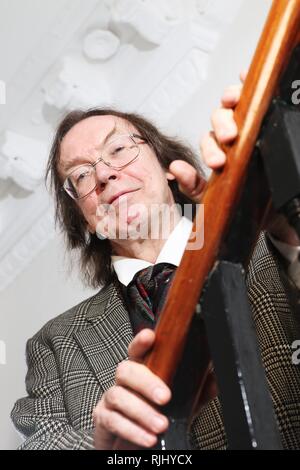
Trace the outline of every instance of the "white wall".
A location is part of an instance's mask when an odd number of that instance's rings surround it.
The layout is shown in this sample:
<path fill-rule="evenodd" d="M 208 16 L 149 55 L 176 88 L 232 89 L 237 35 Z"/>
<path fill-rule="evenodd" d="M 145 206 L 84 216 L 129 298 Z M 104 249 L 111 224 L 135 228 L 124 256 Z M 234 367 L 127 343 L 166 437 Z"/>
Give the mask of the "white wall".
<path fill-rule="evenodd" d="M 6 365 L 0 365 L 1 400 L 0 405 L 0 449 L 14 449 L 21 441 L 10 422 L 9 414 L 15 400 L 25 394 L 24 379 L 26 371 L 24 353 L 26 340 L 36 332 L 46 321 L 91 295 L 91 291 L 83 288 L 76 274 L 70 279 L 67 278 L 67 270 L 64 262 L 65 254 L 61 241 L 58 236 L 41 252 L 31 264 L 0 296 L 0 340 L 4 340 L 6 345 Z M 226 85 L 237 82 L 238 72 L 247 66 L 270 4 L 270 0 L 246 0 L 237 19 L 222 40 L 211 60 L 208 81 L 169 123 L 168 128 L 170 132 L 184 137 L 196 146 L 200 136 L 209 126 L 209 112 L 218 104 L 221 92 Z M 39 18 L 44 12 L 39 6 L 36 10 L 36 23 L 39 24 Z M 0 0 L 0 4 L 9 10 L 11 2 Z M 12 24 L 14 16 L 13 12 L 9 12 L 8 17 Z M 6 25 L 8 37 L 11 28 Z M 12 54 L 16 46 L 12 45 L 10 50 Z M 35 2 L 38 6 L 43 2 Z M 49 1 L 44 0 L 43 4 Z"/>

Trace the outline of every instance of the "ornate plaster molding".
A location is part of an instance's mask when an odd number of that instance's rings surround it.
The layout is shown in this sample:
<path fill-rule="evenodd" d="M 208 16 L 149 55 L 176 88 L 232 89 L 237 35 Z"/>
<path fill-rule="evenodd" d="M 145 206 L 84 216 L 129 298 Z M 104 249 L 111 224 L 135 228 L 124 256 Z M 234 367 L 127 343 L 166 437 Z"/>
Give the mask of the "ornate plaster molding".
<path fill-rule="evenodd" d="M 0 178 L 5 179 L 10 178 L 21 187 L 29 191 L 33 191 L 38 187 L 42 180 L 44 175 L 47 158 L 47 147 L 44 142 L 21 135 L 11 131 L 6 131 L 4 135 L 5 142 L 0 149 Z"/>
<path fill-rule="evenodd" d="M 83 51 L 88 60 L 106 60 L 112 57 L 117 51 L 120 45 L 120 41 L 118 37 L 110 31 L 106 30 L 97 29 L 90 32 L 85 36 L 83 46 Z"/>
<path fill-rule="evenodd" d="M 161 13 L 161 10 L 154 7 L 153 4 L 147 1 L 135 0 L 121 0 L 115 1 L 111 9 L 112 15 L 112 22 L 116 29 L 121 33 L 127 32 L 128 28 L 132 28 L 134 32 L 139 34 L 142 38 L 156 45 L 160 45 L 165 37 L 169 32 L 170 26 Z"/>
<path fill-rule="evenodd" d="M 41 81 L 51 65 L 63 54 L 65 49 L 81 26 L 92 14 L 99 5 L 99 0 L 86 0 L 82 9 L 82 0 L 68 0 L 63 3 L 58 16 L 53 24 L 51 30 L 46 31 L 42 38 L 40 38 L 36 47 L 28 56 L 20 66 L 17 72 L 10 82 L 6 84 L 6 104 L 5 113 L 0 114 L 0 132 L 5 130 L 7 126 L 7 122 L 14 119 L 14 115 L 19 112 L 20 107 L 24 105 L 24 101 L 34 93 L 35 88 Z"/>
<path fill-rule="evenodd" d="M 54 107 L 63 112 L 78 108 L 85 108 L 103 105 L 107 105 L 113 100 L 112 92 L 107 75 L 98 68 L 94 69 L 93 64 L 81 60 L 80 53 L 76 56 L 66 56 L 62 58 L 58 67 L 60 71 L 47 85 L 42 88 L 44 95 L 44 99 L 46 104 Z"/>

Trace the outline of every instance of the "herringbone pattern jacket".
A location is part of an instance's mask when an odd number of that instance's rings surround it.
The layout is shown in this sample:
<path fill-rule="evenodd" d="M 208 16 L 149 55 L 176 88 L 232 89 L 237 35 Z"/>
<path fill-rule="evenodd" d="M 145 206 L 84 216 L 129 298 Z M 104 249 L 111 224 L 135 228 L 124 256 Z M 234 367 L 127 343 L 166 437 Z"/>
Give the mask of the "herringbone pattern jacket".
<path fill-rule="evenodd" d="M 17 429 L 23 433 L 27 439 L 22 446 L 23 449 L 93 449 L 92 411 L 102 394 L 114 384 L 114 377 L 117 364 L 127 357 L 127 347 L 132 338 L 132 331 L 128 316 L 116 283 L 113 283 L 94 296 L 47 323 L 27 344 L 28 371 L 26 381 L 28 396 L 17 401 L 12 412 L 12 418 Z M 292 342 L 300 338 L 300 313 L 297 294 L 293 291 L 288 301 L 283 285 L 289 288 L 289 281 L 279 269 L 279 261 L 269 249 L 267 240 L 262 236 L 257 246 L 250 265 L 247 280 L 249 297 L 252 308 L 254 321 L 260 345 L 262 357 L 275 409 L 284 448 L 291 449 L 300 448 L 300 370 L 292 362 Z M 226 438 L 218 399 L 210 402 L 201 412 L 200 416 L 195 419 L 192 430 L 192 440 L 194 445 L 201 449 L 226 449 Z"/>

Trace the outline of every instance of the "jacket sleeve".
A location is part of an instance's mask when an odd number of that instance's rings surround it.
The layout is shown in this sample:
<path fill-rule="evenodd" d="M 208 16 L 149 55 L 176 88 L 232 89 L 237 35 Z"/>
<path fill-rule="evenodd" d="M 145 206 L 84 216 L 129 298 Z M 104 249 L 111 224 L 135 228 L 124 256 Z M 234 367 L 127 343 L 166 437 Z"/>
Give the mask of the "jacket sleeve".
<path fill-rule="evenodd" d="M 27 342 L 26 354 L 28 369 L 26 380 L 27 397 L 19 399 L 12 410 L 11 417 L 18 431 L 22 433 L 26 439 L 19 449 L 28 450 L 89 450 L 94 448 L 93 443 L 93 429 L 79 430 L 74 429 L 70 423 L 64 403 L 63 395 L 56 361 L 52 350 L 45 342 L 41 342 L 37 336 Z"/>

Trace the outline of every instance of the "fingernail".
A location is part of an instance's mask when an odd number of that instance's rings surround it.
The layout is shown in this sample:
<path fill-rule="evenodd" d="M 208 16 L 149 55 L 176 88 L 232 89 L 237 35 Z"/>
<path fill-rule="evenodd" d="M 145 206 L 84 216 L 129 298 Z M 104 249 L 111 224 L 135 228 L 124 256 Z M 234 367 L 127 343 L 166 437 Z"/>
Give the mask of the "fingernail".
<path fill-rule="evenodd" d="M 236 101 L 236 96 L 229 92 L 227 93 L 225 93 L 223 99 L 225 101 Z"/>
<path fill-rule="evenodd" d="M 211 156 L 208 162 L 208 165 L 211 166 L 216 167 L 214 166 L 219 166 L 224 164 L 226 159 L 224 154 L 223 153 L 221 154 L 215 154 Z"/>
<path fill-rule="evenodd" d="M 154 446 L 156 442 L 156 440 L 155 436 L 152 436 L 148 434 L 144 434 L 141 436 L 142 438 L 143 443 L 141 444 L 147 447 Z"/>
<path fill-rule="evenodd" d="M 227 129 L 225 130 L 224 128 L 224 130 L 220 132 L 219 137 L 220 141 L 221 141 L 231 138 L 232 134 L 232 132 L 231 132 Z"/>
<path fill-rule="evenodd" d="M 230 138 L 236 134 L 236 128 L 234 127 L 229 127 L 227 128 L 222 130 L 220 134 L 221 134 L 221 138 L 226 139 L 226 138 Z"/>
<path fill-rule="evenodd" d="M 165 419 L 161 417 L 157 416 L 155 416 L 152 420 L 153 425 L 156 432 L 161 432 L 161 431 L 165 426 Z"/>
<path fill-rule="evenodd" d="M 162 403 L 166 400 L 167 396 L 165 389 L 159 387 L 155 389 L 153 393 L 154 397 L 154 400 L 158 403 Z"/>

